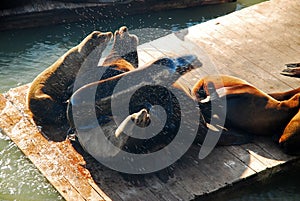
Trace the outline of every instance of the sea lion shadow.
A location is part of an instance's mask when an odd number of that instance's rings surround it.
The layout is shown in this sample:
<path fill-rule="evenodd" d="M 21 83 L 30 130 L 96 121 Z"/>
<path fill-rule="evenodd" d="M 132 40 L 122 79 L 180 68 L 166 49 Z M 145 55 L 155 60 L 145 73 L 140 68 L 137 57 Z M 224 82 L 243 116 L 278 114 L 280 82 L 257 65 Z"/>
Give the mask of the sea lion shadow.
<path fill-rule="evenodd" d="M 43 124 L 42 126 L 38 126 L 39 129 L 42 135 L 49 141 L 57 142 L 61 142 L 65 141 L 68 135 L 68 131 L 69 127 L 68 125 L 49 125 Z"/>
<path fill-rule="evenodd" d="M 162 182 L 155 173 L 143 175 L 131 175 L 121 174 L 118 172 L 110 169 L 103 165 L 86 152 L 84 150 L 77 141 L 72 141 L 72 144 L 75 149 L 84 159 L 86 163 L 84 166 L 90 173 L 92 178 L 101 190 L 102 189 L 111 199 L 118 198 L 118 189 L 120 189 L 124 192 L 129 191 L 137 194 L 148 189 L 155 189 L 159 184 L 164 188 L 173 189 L 175 183 L 182 185 L 189 184 L 192 189 L 200 192 L 204 184 L 215 185 L 216 183 L 225 185 L 225 183 L 242 176 L 249 171 L 249 167 L 252 159 L 250 155 L 245 155 L 243 162 L 237 162 L 238 160 L 235 156 L 229 153 L 229 148 L 225 146 L 216 147 L 206 158 L 200 160 L 198 157 L 200 146 L 195 144 L 193 144 L 189 150 L 177 161 L 174 170 L 174 177 L 169 179 L 167 182 Z M 226 180 L 227 177 L 231 177 Z"/>
<path fill-rule="evenodd" d="M 148 185 L 145 182 L 145 178 L 154 176 L 152 175 L 154 174 L 141 175 L 127 174 L 113 170 L 107 167 L 98 161 L 92 156 L 87 152 L 84 149 L 77 140 L 72 140 L 70 141 L 73 147 L 77 152 L 79 154 L 82 156 L 85 162 L 84 166 L 89 172 L 91 176 L 97 185 L 107 194 L 112 198 L 113 198 L 114 194 L 109 195 L 111 194 L 113 190 L 110 189 L 128 188 L 131 188 L 144 187 Z"/>

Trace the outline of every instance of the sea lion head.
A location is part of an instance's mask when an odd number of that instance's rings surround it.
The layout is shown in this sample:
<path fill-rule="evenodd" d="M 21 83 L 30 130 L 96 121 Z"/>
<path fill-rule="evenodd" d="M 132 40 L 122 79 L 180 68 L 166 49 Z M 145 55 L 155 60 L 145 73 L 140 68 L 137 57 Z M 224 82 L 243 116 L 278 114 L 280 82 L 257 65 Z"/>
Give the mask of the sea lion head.
<path fill-rule="evenodd" d="M 103 32 L 98 31 L 94 31 L 86 37 L 78 46 L 78 52 L 82 54 L 83 55 L 87 55 L 91 53 L 95 48 L 96 47 L 101 46 L 99 47 L 105 49 L 108 43 L 111 39 L 113 35 L 111 32 L 101 33 Z"/>
<path fill-rule="evenodd" d="M 175 57 L 166 57 L 159 59 L 152 64 L 153 65 L 157 65 L 165 68 L 169 70 L 170 70 L 171 73 L 176 73 L 176 71 L 179 75 L 183 75 L 192 70 L 198 68 L 202 66 L 202 63 L 198 60 L 197 56 L 193 55 L 183 55 L 185 56 Z"/>
<path fill-rule="evenodd" d="M 176 68 L 176 72 L 177 72 L 181 75 L 183 75 L 188 72 L 196 68 L 198 68 L 202 66 L 202 64 L 197 58 L 195 55 L 187 55 L 179 57 L 174 60 Z"/>

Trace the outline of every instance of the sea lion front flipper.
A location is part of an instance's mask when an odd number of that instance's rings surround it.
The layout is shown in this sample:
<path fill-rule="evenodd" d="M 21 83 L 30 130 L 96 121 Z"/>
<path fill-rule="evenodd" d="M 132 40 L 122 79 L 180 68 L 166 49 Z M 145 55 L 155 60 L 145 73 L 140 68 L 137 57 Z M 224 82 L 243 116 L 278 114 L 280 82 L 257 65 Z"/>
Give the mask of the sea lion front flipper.
<path fill-rule="evenodd" d="M 119 137 L 121 133 L 126 132 L 124 133 L 130 134 L 132 131 L 134 124 L 135 124 L 142 127 L 146 127 L 150 122 L 148 111 L 145 109 L 143 109 L 136 113 L 134 113 L 126 117 L 125 120 L 123 120 L 115 132 L 115 137 Z"/>
<path fill-rule="evenodd" d="M 282 76 L 283 75 L 294 77 L 300 77 L 300 67 L 296 66 L 298 67 L 288 67 L 281 72 Z"/>
<path fill-rule="evenodd" d="M 125 25 L 118 30 L 114 33 L 114 41 L 113 46 L 111 51 L 105 60 L 103 64 L 104 66 L 108 66 L 117 62 L 118 61 L 122 60 L 127 62 L 130 63 L 133 67 L 133 69 L 126 69 L 128 70 L 132 70 L 138 67 L 138 54 L 137 52 L 138 38 L 137 36 L 133 34 L 129 34 L 128 28 Z"/>

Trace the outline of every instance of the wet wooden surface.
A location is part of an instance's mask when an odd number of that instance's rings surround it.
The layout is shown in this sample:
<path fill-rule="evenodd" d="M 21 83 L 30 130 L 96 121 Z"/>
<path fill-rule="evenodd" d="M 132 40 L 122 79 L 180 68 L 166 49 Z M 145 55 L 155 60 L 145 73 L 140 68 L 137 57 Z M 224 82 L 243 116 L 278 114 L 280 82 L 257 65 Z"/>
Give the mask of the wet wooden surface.
<path fill-rule="evenodd" d="M 30 117 L 25 105 L 25 97 L 28 85 L 11 90 L 0 97 L 0 123 L 2 131 L 8 135 L 38 168 L 62 195 L 67 200 L 190 200 L 203 197 L 202 195 L 211 193 L 230 185 L 238 183 L 245 183 L 250 179 L 260 180 L 279 171 L 284 167 L 294 163 L 299 158 L 285 155 L 270 138 L 255 138 L 254 142 L 239 146 L 219 147 L 214 149 L 209 156 L 202 160 L 197 159 L 198 150 L 195 146 L 184 156 L 180 159 L 175 169 L 175 176 L 167 183 L 161 182 L 157 177 L 152 175 L 146 177 L 146 187 L 136 187 L 128 183 L 116 172 L 108 169 L 98 163 L 75 144 L 67 140 L 63 142 L 49 142 L 41 134 Z M 182 81 L 192 84 L 205 74 L 223 73 L 237 76 L 250 82 L 267 92 L 281 91 L 299 87 L 300 79 L 282 76 L 280 73 L 286 63 L 300 62 L 300 1 L 271 0 L 190 28 L 182 31 L 139 46 L 140 62 L 145 63 L 167 54 L 178 55 L 193 53 L 198 55 L 199 59 L 204 63 L 203 67 L 183 77 Z"/>

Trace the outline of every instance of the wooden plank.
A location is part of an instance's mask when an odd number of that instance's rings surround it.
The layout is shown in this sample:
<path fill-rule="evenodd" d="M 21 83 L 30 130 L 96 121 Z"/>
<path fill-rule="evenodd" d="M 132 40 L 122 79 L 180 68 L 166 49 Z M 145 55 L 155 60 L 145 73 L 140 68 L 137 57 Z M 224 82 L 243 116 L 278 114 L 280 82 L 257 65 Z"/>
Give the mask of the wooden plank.
<path fill-rule="evenodd" d="M 249 81 L 255 83 L 256 86 L 263 89 L 267 92 L 270 92 L 274 90 L 274 84 L 279 88 L 283 86 L 283 84 L 278 82 L 276 83 L 277 79 L 265 72 L 260 69 L 255 65 L 247 59 L 243 58 L 238 52 L 229 47 L 228 41 L 230 41 L 230 38 L 226 38 L 221 36 L 220 34 L 216 34 L 216 36 L 210 36 L 210 33 L 204 33 L 204 31 L 200 31 L 192 30 L 198 34 L 193 36 L 192 33 L 188 36 L 193 40 L 194 39 L 197 44 L 201 46 L 206 48 L 206 49 L 214 59 L 217 69 L 222 73 L 233 75 Z M 202 40 L 197 40 L 197 35 L 201 35 L 200 36 Z M 201 30 L 200 27 L 194 27 L 198 29 L 196 30 Z M 211 46 L 210 41 L 214 41 Z M 286 85 L 285 89 L 290 87 Z"/>
<path fill-rule="evenodd" d="M 290 29 L 286 29 L 288 30 L 281 33 L 280 34 L 280 39 L 278 36 L 278 28 L 282 29 L 282 27 L 275 28 L 276 24 L 274 23 L 268 23 L 269 21 L 261 14 L 257 12 L 255 8 L 254 8 L 250 11 L 247 9 L 244 10 L 243 13 L 237 12 L 234 16 L 238 18 L 242 18 L 245 22 L 246 26 L 254 27 L 259 30 L 261 36 L 267 36 L 269 37 L 265 37 L 265 42 L 270 43 L 275 47 L 280 50 L 286 52 L 284 51 L 288 51 L 289 56 L 294 57 L 300 51 L 296 41 L 295 40 L 295 36 L 298 32 L 294 31 L 290 31 Z"/>
<path fill-rule="evenodd" d="M 55 186 L 61 195 L 66 198 L 74 198 L 78 200 L 83 200 L 79 193 L 74 189 L 66 179 L 62 178 L 50 170 L 49 171 L 49 167 L 52 167 L 47 160 L 43 161 L 43 156 L 38 155 L 38 151 L 36 157 L 32 154 L 34 150 L 30 151 L 26 151 L 26 139 L 21 138 L 22 136 L 12 136 L 12 134 L 15 130 L 14 128 L 19 122 L 23 124 L 24 120 L 21 114 L 14 107 L 9 101 L 5 99 L 3 95 L 0 95 L 0 99 L 2 99 L 2 104 L 6 107 L 2 107 L 0 121 L 2 132 L 6 133 L 18 146 L 24 153 L 26 155 L 31 155 L 31 159 L 35 161 L 34 163 L 50 182 L 51 184 Z M 36 148 L 33 146 L 29 148 Z M 27 135 L 23 133 L 23 136 Z M 37 164 L 38 161 L 41 164 Z M 55 172 L 55 167 L 53 169 Z M 20 141 L 20 146 L 19 144 Z"/>
<path fill-rule="evenodd" d="M 274 69 L 274 67 L 279 66 L 284 66 L 284 64 L 293 61 L 289 59 L 288 55 L 283 54 L 279 51 L 265 42 L 264 37 L 260 34 L 260 30 L 256 31 L 255 26 L 251 30 L 244 30 L 245 26 L 240 26 L 243 28 L 240 28 L 236 25 L 240 24 L 244 24 L 243 21 L 239 21 L 240 18 L 234 17 L 233 19 L 223 18 L 218 27 L 221 29 L 219 32 L 225 32 L 225 34 L 227 29 L 234 43 L 234 48 L 242 55 L 250 61 L 254 62 L 257 66 L 261 68 L 261 70 L 264 74 L 268 73 L 289 85 L 294 88 L 299 85 L 295 82 L 288 82 L 284 79 L 288 79 L 279 74 L 279 70 Z M 229 21 L 232 22 L 238 22 L 236 23 L 225 23 Z M 257 49 L 258 45 L 260 47 L 258 51 Z M 233 14 L 229 17 L 234 16 Z M 255 70 L 259 71 L 257 68 Z"/>
<path fill-rule="evenodd" d="M 25 101 L 24 99 L 28 85 L 17 89 L 13 89 L 6 94 L 7 101 L 6 106 L 1 112 L 1 126 L 4 132 L 8 134 L 8 135 L 48 179 L 67 200 L 84 200 L 87 198 L 97 200 L 110 200 L 99 188 L 95 189 L 88 183 L 92 181 L 89 174 L 81 165 L 85 163 L 75 150 L 74 150 L 68 141 L 58 144 L 54 142 L 47 141 L 41 134 L 35 125 L 28 121 L 28 114 L 24 115 L 18 110 L 24 106 Z M 22 91 L 22 94 L 17 92 Z"/>

